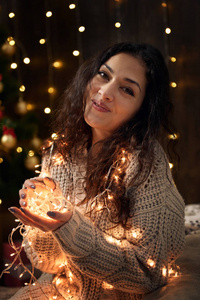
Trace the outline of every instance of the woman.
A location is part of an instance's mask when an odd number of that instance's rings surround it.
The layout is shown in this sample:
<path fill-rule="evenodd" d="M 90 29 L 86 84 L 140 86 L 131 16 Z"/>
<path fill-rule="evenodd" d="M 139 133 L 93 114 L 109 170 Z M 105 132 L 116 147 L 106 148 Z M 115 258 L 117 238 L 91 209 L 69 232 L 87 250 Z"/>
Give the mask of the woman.
<path fill-rule="evenodd" d="M 87 62 L 80 68 L 65 95 L 57 113 L 55 126 L 58 137 L 54 142 L 44 146 L 43 173 L 48 169 L 50 176 L 35 178 L 26 181 L 20 193 L 20 201 L 21 209 L 14 207 L 10 209 L 24 224 L 32 227 L 24 241 L 26 253 L 36 267 L 44 272 L 38 283 L 30 289 L 26 287 L 20 290 L 13 299 L 29 299 L 31 294 L 32 299 L 142 299 L 145 294 L 167 283 L 167 270 L 181 252 L 184 246 L 184 203 L 174 184 L 165 153 L 157 140 L 163 127 L 168 130 L 168 114 L 171 106 L 168 97 L 169 80 L 167 68 L 159 51 L 151 46 L 126 43 L 120 43 L 111 47 Z M 47 211 L 48 219 L 35 214 L 28 208 L 31 193 L 48 193 L 49 188 L 57 195 L 62 191 L 64 197 L 72 203 L 72 209 L 65 211 Z M 62 158 L 58 163 L 58 157 Z"/>

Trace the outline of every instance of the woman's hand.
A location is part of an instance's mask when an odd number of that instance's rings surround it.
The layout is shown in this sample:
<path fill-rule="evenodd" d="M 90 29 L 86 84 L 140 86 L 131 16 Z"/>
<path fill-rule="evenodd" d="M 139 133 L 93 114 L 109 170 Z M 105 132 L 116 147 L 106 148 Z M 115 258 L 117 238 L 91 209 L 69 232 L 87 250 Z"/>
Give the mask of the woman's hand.
<path fill-rule="evenodd" d="M 38 194 L 40 193 L 44 194 L 42 195 L 44 196 L 49 193 L 49 189 L 55 190 L 56 188 L 56 184 L 52 178 L 47 177 L 41 178 L 43 177 L 34 177 L 36 178 L 29 179 L 25 181 L 22 188 L 19 192 L 19 194 L 20 198 L 19 203 L 21 207 L 26 207 L 27 205 L 28 198 L 34 197 L 34 194 L 36 190 Z"/>
<path fill-rule="evenodd" d="M 62 212 L 51 211 L 47 212 L 47 216 L 48 216 L 53 219 L 52 220 L 36 215 L 28 210 L 29 209 L 23 208 L 12 207 L 8 209 L 12 213 L 23 223 L 26 225 L 38 228 L 44 232 L 53 231 L 57 229 L 69 221 L 72 216 L 72 211 Z"/>
<path fill-rule="evenodd" d="M 56 184 L 53 179 L 47 177 L 43 178 L 41 177 L 37 177 L 25 181 L 23 187 L 19 192 L 20 198 L 19 203 L 21 207 L 20 209 L 16 207 L 11 207 L 9 210 L 23 223 L 30 226 L 39 228 L 43 231 L 51 231 L 55 230 L 61 226 L 65 223 L 68 222 L 72 215 L 71 211 L 62 212 L 56 211 L 47 211 L 47 218 L 43 217 L 36 213 L 35 214 L 28 209 L 27 210 L 28 204 L 28 199 L 34 198 L 36 194 L 38 195 L 42 194 L 43 199 L 47 195 L 52 191 L 55 197 L 61 196 L 62 194 L 59 188 Z"/>

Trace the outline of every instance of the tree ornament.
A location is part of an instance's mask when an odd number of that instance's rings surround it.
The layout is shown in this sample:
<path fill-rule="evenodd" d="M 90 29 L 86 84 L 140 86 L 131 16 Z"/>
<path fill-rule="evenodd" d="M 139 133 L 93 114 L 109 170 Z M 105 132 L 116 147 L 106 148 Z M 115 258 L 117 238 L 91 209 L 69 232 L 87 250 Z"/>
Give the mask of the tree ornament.
<path fill-rule="evenodd" d="M 5 54 L 10 56 L 14 55 L 15 51 L 16 51 L 16 47 L 15 46 L 11 46 L 7 40 L 2 46 L 2 50 Z"/>
<path fill-rule="evenodd" d="M 34 170 L 35 169 L 35 165 L 37 165 L 41 162 L 40 161 L 38 157 L 34 155 L 35 156 L 27 156 L 25 159 L 25 167 L 30 170 Z"/>
<path fill-rule="evenodd" d="M 31 145 L 35 148 L 33 149 L 37 149 L 35 150 L 39 149 L 42 144 L 42 140 L 38 137 L 36 136 L 35 135 L 31 141 Z"/>
<path fill-rule="evenodd" d="M 16 113 L 21 114 L 19 115 L 23 115 L 27 113 L 27 102 L 24 101 L 22 97 L 20 97 L 18 103 L 16 105 Z"/>
<path fill-rule="evenodd" d="M 3 134 L 1 138 L 1 141 L 2 145 L 9 149 L 11 149 L 15 147 L 17 141 L 16 136 L 16 135 L 13 128 L 8 128 L 7 126 L 3 126 Z"/>

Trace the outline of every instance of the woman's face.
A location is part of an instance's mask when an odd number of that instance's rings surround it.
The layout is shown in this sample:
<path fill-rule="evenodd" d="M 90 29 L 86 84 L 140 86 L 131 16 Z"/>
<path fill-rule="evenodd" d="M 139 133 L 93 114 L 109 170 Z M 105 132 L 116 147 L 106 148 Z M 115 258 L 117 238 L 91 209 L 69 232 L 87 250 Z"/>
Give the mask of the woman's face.
<path fill-rule="evenodd" d="M 92 129 L 93 139 L 93 143 L 108 137 L 117 129 L 136 114 L 140 108 L 144 99 L 147 81 L 145 68 L 140 60 L 128 54 L 120 53 L 110 58 L 106 63 L 101 66 L 97 75 L 96 74 L 88 86 L 86 92 L 86 104 L 84 116 L 86 122 Z"/>

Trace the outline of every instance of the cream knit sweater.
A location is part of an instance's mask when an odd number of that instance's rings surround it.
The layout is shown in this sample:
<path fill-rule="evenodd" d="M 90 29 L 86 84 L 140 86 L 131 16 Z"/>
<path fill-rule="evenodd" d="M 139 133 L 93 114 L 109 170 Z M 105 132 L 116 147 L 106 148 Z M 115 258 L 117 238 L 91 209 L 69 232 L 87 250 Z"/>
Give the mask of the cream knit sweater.
<path fill-rule="evenodd" d="M 10 299 L 18 300 L 38 299 L 73 299 L 86 300 L 109 299 L 127 300 L 132 299 L 142 299 L 143 295 L 167 283 L 167 276 L 165 271 L 183 250 L 185 241 L 184 230 L 184 202 L 174 184 L 165 153 L 159 144 L 155 141 L 154 154 L 154 162 L 150 173 L 146 181 L 137 189 L 129 185 L 138 167 L 137 154 L 132 155 L 131 162 L 127 169 L 125 180 L 127 188 L 126 192 L 131 201 L 134 197 L 133 217 L 129 220 L 132 226 L 128 231 L 119 226 L 111 229 L 113 225 L 109 219 L 108 209 L 98 210 L 89 218 L 84 215 L 85 207 L 77 208 L 76 204 L 84 197 L 83 186 L 85 171 L 85 162 L 69 158 L 65 163 L 51 165 L 51 176 L 58 181 L 65 197 L 69 196 L 74 206 L 73 216 L 68 223 L 51 233 L 44 233 L 36 229 L 30 231 L 25 242 L 25 249 L 28 256 L 33 262 L 35 267 L 45 272 L 39 280 L 40 284 L 20 289 L 18 293 Z M 47 159 L 43 164 L 43 168 L 46 168 Z"/>

